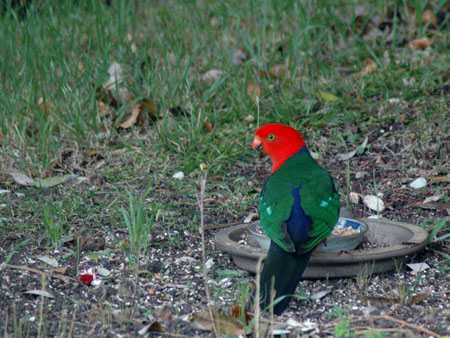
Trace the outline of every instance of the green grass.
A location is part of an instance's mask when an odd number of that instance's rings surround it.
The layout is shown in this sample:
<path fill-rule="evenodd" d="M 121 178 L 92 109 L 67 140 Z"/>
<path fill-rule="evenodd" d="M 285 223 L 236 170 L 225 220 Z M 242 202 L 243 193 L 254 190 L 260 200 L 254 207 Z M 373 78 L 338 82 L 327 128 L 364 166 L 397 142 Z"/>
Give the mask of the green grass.
<path fill-rule="evenodd" d="M 376 39 L 369 43 L 362 39 L 350 16 L 340 13 L 353 13 L 355 5 L 344 1 L 326 2 L 289 2 L 276 6 L 270 1 L 243 3 L 238 2 L 210 3 L 181 2 L 175 6 L 170 3 L 157 5 L 117 1 L 108 7 L 102 2 L 84 2 L 66 1 L 53 9 L 44 0 L 30 5 L 26 19 L 19 21 L 11 13 L 5 14 L 0 30 L 3 55 L 1 69 L 3 75 L 0 126 L 5 139 L 1 142 L 2 152 L 12 158 L 20 169 L 41 176 L 49 172 L 63 149 L 74 146 L 84 155 L 91 149 L 108 147 L 117 134 L 114 128 L 126 116 L 129 104 L 120 104 L 115 113 L 117 118 L 115 124 L 97 110 L 98 90 L 107 78 L 107 69 L 113 61 L 119 62 L 124 70 L 127 88 L 139 99 L 149 97 L 155 102 L 163 119 L 151 134 L 157 139 L 157 153 L 173 153 L 180 161 L 180 167 L 189 172 L 195 170 L 201 162 L 211 164 L 211 170 L 218 172 L 229 169 L 235 160 L 240 158 L 251 134 L 242 119 L 249 113 L 255 114 L 255 105 L 246 94 L 245 84 L 249 79 L 259 82 L 262 90 L 261 105 L 261 122 L 277 121 L 286 123 L 294 120 L 297 127 L 317 128 L 372 119 L 379 104 L 373 97 L 381 94 L 384 98 L 399 97 L 410 101 L 419 100 L 436 84 L 443 82 L 442 72 L 449 71 L 444 59 L 428 64 L 425 56 L 411 57 L 411 51 L 404 48 L 396 58 L 400 63 L 383 64 L 383 55 L 398 53 L 393 42 L 387 50 L 383 41 Z M 374 59 L 379 65 L 379 72 L 351 80 L 344 80 L 336 76 L 335 68 L 347 66 L 359 71 L 366 59 Z M 289 74 L 276 83 L 269 79 L 259 79 L 258 72 L 286 59 L 290 59 Z M 232 54 L 238 48 L 249 54 L 250 60 L 238 67 L 231 64 Z M 396 3 L 389 3 L 374 2 L 371 10 L 374 14 L 385 15 Z M 214 81 L 202 81 L 200 75 L 211 69 L 221 69 L 225 75 Z M 331 103 L 320 101 L 315 94 L 320 90 L 333 93 L 340 99 Z M 175 107 L 182 107 L 187 112 L 170 123 L 168 111 Z M 422 113 L 427 117 L 445 104 L 444 100 L 438 101 Z M 435 51 L 441 50 L 448 43 L 446 36 L 436 36 Z M 42 114 L 38 104 L 40 98 L 50 106 L 48 119 Z M 405 77 L 415 77 L 416 85 L 406 88 L 401 81 Z M 422 36 L 423 26 L 413 27 L 411 37 Z M 313 113 L 326 105 L 330 111 L 319 116 Z M 215 128 L 211 134 L 203 125 L 207 119 Z M 107 125 L 109 137 L 98 137 Z M 142 142 L 139 147 L 147 154 L 149 145 Z M 407 10 L 397 3 L 399 12 Z M 422 1 L 418 7 L 422 8 L 427 3 Z M 283 55 L 277 50 L 283 45 Z"/>

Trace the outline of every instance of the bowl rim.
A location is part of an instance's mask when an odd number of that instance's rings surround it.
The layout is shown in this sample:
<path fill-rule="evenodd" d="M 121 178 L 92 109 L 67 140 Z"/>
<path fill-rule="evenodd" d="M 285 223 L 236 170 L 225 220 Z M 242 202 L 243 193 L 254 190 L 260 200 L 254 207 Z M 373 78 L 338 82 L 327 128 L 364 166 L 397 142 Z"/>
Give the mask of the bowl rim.
<path fill-rule="evenodd" d="M 329 239 L 336 239 L 340 238 L 341 239 L 345 238 L 345 240 L 346 240 L 359 237 L 364 237 L 367 233 L 369 229 L 369 225 L 364 221 L 360 219 L 356 219 L 341 217 L 339 217 L 338 220 L 343 220 L 355 222 L 363 225 L 364 227 L 363 231 L 354 234 L 341 236 L 337 235 L 333 235 L 331 234 L 326 238 Z M 253 227 L 259 225 L 260 221 L 258 220 L 253 222 L 248 223 L 248 231 L 249 231 L 251 235 L 256 236 L 262 238 L 262 237 L 266 237 L 268 238 L 266 234 L 262 234 L 257 232 L 253 229 Z"/>

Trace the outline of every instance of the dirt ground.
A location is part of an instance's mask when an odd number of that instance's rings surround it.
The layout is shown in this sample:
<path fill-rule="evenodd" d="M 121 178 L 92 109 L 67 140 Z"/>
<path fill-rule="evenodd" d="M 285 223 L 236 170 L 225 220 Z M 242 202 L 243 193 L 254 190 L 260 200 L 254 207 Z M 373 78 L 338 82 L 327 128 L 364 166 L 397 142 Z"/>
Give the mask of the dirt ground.
<path fill-rule="evenodd" d="M 207 310 L 202 272 L 201 235 L 181 227 L 166 228 L 163 221 L 155 222 L 148 254 L 142 258 L 138 279 L 127 263 L 122 251 L 117 250 L 117 241 L 126 238 L 126 231 L 113 230 L 108 224 L 91 230 L 88 237 L 75 234 L 61 248 L 49 250 L 41 233 L 31 233 L 19 230 L 0 235 L 0 262 L 9 262 L 1 265 L 0 312 L 1 331 L 7 336 L 35 336 L 39 334 L 49 336 L 136 337 L 142 329 L 151 335 L 174 336 L 213 336 L 213 334 L 194 328 L 190 319 L 193 313 Z M 300 285 L 308 297 L 324 290 L 324 296 L 317 300 L 292 302 L 288 310 L 274 321 L 279 327 L 308 336 L 334 336 L 340 333 L 361 335 L 385 332 L 390 336 L 413 336 L 448 335 L 450 331 L 450 279 L 448 275 L 449 263 L 438 263 L 444 258 L 433 250 L 450 254 L 450 240 L 432 244 L 412 258 L 411 262 L 425 262 L 431 266 L 417 277 L 409 268 L 402 267 L 397 271 L 372 276 L 361 290 L 356 278 L 324 280 L 303 280 Z M 379 128 L 369 136 L 370 148 L 350 160 L 350 190 L 363 196 L 375 193 L 374 179 L 387 207 L 382 213 L 383 218 L 421 225 L 437 219 L 449 219 L 448 203 L 436 204 L 428 208 L 411 206 L 438 192 L 448 197 L 449 183 L 429 180 L 426 188 L 415 190 L 407 185 L 418 176 L 433 177 L 448 173 L 449 165 L 444 160 L 450 152 L 450 144 L 447 140 L 436 147 L 432 144 L 414 144 L 403 124 L 399 123 Z M 241 162 L 236 165 L 236 170 L 225 177 L 210 177 L 206 191 L 205 208 L 205 222 L 207 226 L 242 221 L 248 213 L 257 211 L 255 205 L 242 212 L 219 208 L 224 202 L 219 191 L 212 191 L 207 188 L 226 182 L 232 190 L 234 178 L 245 177 L 256 192 L 269 172 L 270 164 L 265 157 L 255 157 L 256 163 Z M 232 305 L 238 304 L 243 281 L 255 277 L 236 268 L 229 255 L 217 249 L 214 240 L 215 230 L 207 230 L 206 235 L 207 257 L 210 263 L 209 284 L 216 309 L 226 313 Z M 198 207 L 193 195 L 191 204 L 184 199 L 172 200 L 177 193 L 173 187 L 158 185 L 151 189 L 150 195 L 164 203 L 171 201 L 182 223 L 198 214 Z M 335 159 L 338 148 L 328 147 L 321 160 L 336 179 L 338 186 L 345 191 L 347 184 L 347 162 Z M 93 266 L 105 269 L 109 272 L 98 287 L 84 285 L 77 280 L 77 262 L 79 267 Z M 9 194 L 2 209 L 16 211 L 7 215 L 13 219 L 24 217 L 20 211 L 23 200 L 15 194 Z M 364 218 L 374 214 L 360 201 L 350 206 L 356 218 Z M 39 259 L 41 255 L 56 259 L 62 270 L 50 274 L 51 267 Z M 93 176 L 90 183 L 97 186 L 97 196 L 109 193 L 111 184 L 102 184 Z M 290 319 L 306 325 L 296 328 L 285 323 Z M 27 293 L 32 290 L 46 290 L 50 295 Z M 401 302 L 397 300 L 406 295 L 420 297 Z M 134 185 L 144 188 L 144 182 L 137 180 Z M 77 189 L 87 189 L 82 185 L 73 186 L 75 195 Z M 389 130 L 404 133 L 401 139 Z M 80 240 L 80 251 L 78 257 L 76 239 Z M 86 252 L 99 252 L 103 255 L 86 255 Z M 33 239 L 21 246 L 16 246 L 27 239 Z"/>

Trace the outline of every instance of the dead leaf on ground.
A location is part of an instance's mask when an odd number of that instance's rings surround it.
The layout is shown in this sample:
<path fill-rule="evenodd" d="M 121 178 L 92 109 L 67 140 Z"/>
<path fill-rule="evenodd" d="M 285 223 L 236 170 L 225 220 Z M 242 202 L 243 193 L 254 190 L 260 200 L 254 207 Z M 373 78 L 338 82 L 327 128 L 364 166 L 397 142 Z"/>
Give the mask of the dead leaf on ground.
<path fill-rule="evenodd" d="M 152 100 L 148 98 L 145 98 L 140 101 L 142 108 L 143 111 L 147 111 L 150 117 L 154 120 L 155 120 L 158 118 L 157 111 L 157 107 L 153 100 Z"/>
<path fill-rule="evenodd" d="M 121 83 L 123 82 L 124 78 L 123 71 L 119 63 L 115 62 L 113 62 L 108 69 L 109 79 L 103 84 L 103 88 L 107 90 L 113 91 L 113 92 L 118 90 L 117 86 Z"/>
<path fill-rule="evenodd" d="M 375 71 L 378 67 L 377 63 L 373 60 L 369 59 L 364 61 L 364 67 L 359 71 L 353 74 L 353 76 L 360 76 L 369 74 Z"/>
<path fill-rule="evenodd" d="M 224 73 L 222 70 L 214 69 L 212 69 L 201 75 L 201 79 L 206 81 L 211 80 L 216 80 L 221 77 Z"/>
<path fill-rule="evenodd" d="M 288 70 L 288 66 L 285 64 L 279 64 L 272 66 L 269 70 L 269 76 L 274 80 L 275 80 L 286 74 Z"/>
<path fill-rule="evenodd" d="M 422 23 L 425 24 L 429 24 L 435 27 L 437 24 L 437 19 L 435 15 L 434 14 L 433 10 L 429 9 L 426 10 L 422 12 Z"/>
<path fill-rule="evenodd" d="M 30 290 L 23 293 L 28 294 L 39 296 L 50 298 L 54 298 L 54 296 L 50 293 L 44 290 Z"/>
<path fill-rule="evenodd" d="M 444 209 L 442 210 L 450 209 L 450 202 L 435 202 L 423 203 L 419 202 L 417 203 L 413 203 L 406 206 L 407 208 L 411 207 L 415 207 L 425 209 Z"/>
<path fill-rule="evenodd" d="M 232 59 L 232 63 L 234 66 L 238 66 L 245 62 L 247 58 L 246 54 L 241 50 L 236 50 L 233 55 Z"/>
<path fill-rule="evenodd" d="M 358 295 L 361 299 L 367 303 L 369 302 L 383 304 L 397 304 L 402 303 L 402 300 L 398 297 L 388 297 L 366 296 L 358 293 Z M 406 302 L 409 304 L 416 304 L 421 302 L 426 299 L 430 296 L 430 293 L 422 293 L 424 294 L 419 294 L 412 297 Z"/>
<path fill-rule="evenodd" d="M 450 183 L 450 176 L 430 176 L 426 178 L 430 180 L 430 181 L 446 183 Z"/>
<path fill-rule="evenodd" d="M 214 323 L 211 318 L 209 311 L 194 313 L 190 318 L 193 328 L 206 331 L 214 332 L 214 324 L 219 333 L 230 335 L 244 335 L 244 329 L 242 324 L 239 320 L 234 317 L 224 315 L 218 312 L 214 312 Z"/>
<path fill-rule="evenodd" d="M 148 333 L 160 333 L 164 332 L 163 326 L 159 322 L 155 321 L 155 322 L 145 326 L 138 331 L 138 334 L 141 335 L 145 335 Z"/>
<path fill-rule="evenodd" d="M 121 128 L 126 129 L 131 127 L 135 124 L 136 124 L 138 117 L 142 109 L 141 108 L 141 104 L 139 103 L 134 103 L 132 106 L 131 116 L 125 121 L 118 126 Z"/>
<path fill-rule="evenodd" d="M 249 81 L 247 85 L 247 92 L 248 96 L 254 100 L 256 102 L 261 96 L 261 90 L 259 86 L 252 81 Z"/>
<path fill-rule="evenodd" d="M 48 256 L 42 255 L 43 256 L 38 256 L 37 259 L 49 265 L 54 268 L 57 268 L 59 265 L 58 261 L 54 258 L 52 258 Z"/>
<path fill-rule="evenodd" d="M 336 157 L 337 159 L 342 161 L 351 159 L 353 157 L 358 153 L 358 154 L 362 154 L 364 151 L 367 145 L 368 141 L 368 137 L 366 137 L 362 143 L 362 144 L 352 151 L 344 154 L 340 154 L 336 155 Z"/>
<path fill-rule="evenodd" d="M 32 185 L 35 183 L 33 179 L 26 175 L 22 173 L 16 172 L 10 172 L 10 174 L 15 182 L 19 184 L 20 185 Z"/>
<path fill-rule="evenodd" d="M 211 123 L 207 121 L 206 120 L 205 125 L 206 129 L 210 132 L 214 131 L 213 130 L 213 127 Z"/>
<path fill-rule="evenodd" d="M 50 272 L 55 273 L 62 274 L 63 276 L 66 272 L 68 267 L 66 266 L 64 267 L 62 267 L 50 269 Z"/>
<path fill-rule="evenodd" d="M 413 40 L 407 44 L 407 47 L 414 50 L 422 50 L 427 48 L 431 46 L 432 43 L 433 42 L 426 37 L 424 37 L 422 38 Z"/>
<path fill-rule="evenodd" d="M 375 211 L 380 212 L 385 209 L 385 205 L 383 201 L 379 197 L 372 195 L 368 195 L 363 197 L 363 201 L 366 206 L 370 209 Z"/>

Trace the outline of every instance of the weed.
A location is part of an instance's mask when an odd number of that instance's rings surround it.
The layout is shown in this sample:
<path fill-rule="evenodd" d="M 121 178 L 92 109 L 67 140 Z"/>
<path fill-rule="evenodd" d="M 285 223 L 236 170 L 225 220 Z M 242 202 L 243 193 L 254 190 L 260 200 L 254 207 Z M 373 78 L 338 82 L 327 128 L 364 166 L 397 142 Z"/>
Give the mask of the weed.
<path fill-rule="evenodd" d="M 139 267 L 139 260 L 142 254 L 145 254 L 147 249 L 149 236 L 153 226 L 153 216 L 149 217 L 147 213 L 144 209 L 144 201 L 150 190 L 151 186 L 149 185 L 142 194 L 139 199 L 128 191 L 128 211 L 124 208 L 120 209 L 123 219 L 128 231 L 128 245 L 124 247 L 125 253 L 129 260 L 130 265 L 138 269 Z M 156 209 L 151 211 L 156 213 Z"/>

